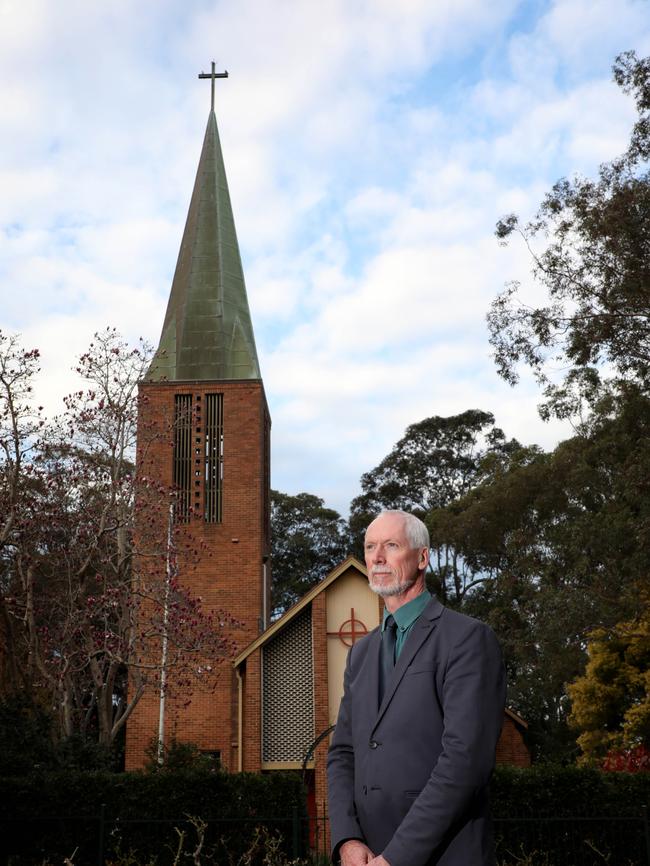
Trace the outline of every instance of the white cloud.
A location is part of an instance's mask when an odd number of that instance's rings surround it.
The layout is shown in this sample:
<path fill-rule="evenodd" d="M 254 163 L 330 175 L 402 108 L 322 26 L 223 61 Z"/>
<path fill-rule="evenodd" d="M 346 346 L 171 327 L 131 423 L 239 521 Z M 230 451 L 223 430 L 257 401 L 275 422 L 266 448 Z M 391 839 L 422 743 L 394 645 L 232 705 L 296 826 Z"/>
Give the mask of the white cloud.
<path fill-rule="evenodd" d="M 608 0 L 556 0 L 542 22 L 539 34 L 548 42 L 549 48 L 559 55 L 564 63 L 569 65 L 572 70 L 584 71 L 593 68 L 594 58 L 601 58 L 600 62 L 608 69 L 614 54 L 627 49 L 632 39 L 636 43 L 639 36 L 646 37 L 640 47 L 648 47 L 647 35 L 648 9 L 646 0 L 625 0 L 614 7 Z"/>
<path fill-rule="evenodd" d="M 407 425 L 429 415 L 459 412 L 471 406 L 493 411 L 507 434 L 550 447 L 564 429 L 540 424 L 535 409 L 539 391 L 526 375 L 514 391 L 498 380 L 489 353 L 484 317 L 490 302 L 507 279 L 520 278 L 534 298 L 542 291 L 530 283 L 528 254 L 517 244 L 503 251 L 492 235 L 497 218 L 512 209 L 528 217 L 555 178 L 579 170 L 587 173 L 623 148 L 632 118 L 631 104 L 609 80 L 614 54 L 629 47 L 650 50 L 650 24 L 645 0 L 559 0 L 529 9 L 510 0 L 487 4 L 479 0 L 335 0 L 320 4 L 304 0 L 154 0 L 83 3 L 79 0 L 0 0 L 0 136 L 4 152 L 0 170 L 0 263 L 4 327 L 23 332 L 26 345 L 42 347 L 44 372 L 40 386 L 49 409 L 71 387 L 69 370 L 96 330 L 114 324 L 132 340 L 141 335 L 155 342 L 160 332 L 207 116 L 210 83 L 195 78 L 214 58 L 232 77 L 217 83 L 217 112 L 262 367 L 274 422 L 273 484 L 289 491 L 309 489 L 344 511 L 362 474 L 384 456 Z"/>

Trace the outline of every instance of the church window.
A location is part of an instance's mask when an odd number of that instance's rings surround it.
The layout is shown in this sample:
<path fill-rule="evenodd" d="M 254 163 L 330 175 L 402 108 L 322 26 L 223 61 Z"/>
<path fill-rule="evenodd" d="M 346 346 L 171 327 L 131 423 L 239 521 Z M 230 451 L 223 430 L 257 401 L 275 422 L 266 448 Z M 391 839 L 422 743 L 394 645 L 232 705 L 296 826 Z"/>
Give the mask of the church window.
<path fill-rule="evenodd" d="M 192 399 L 190 394 L 176 394 L 175 399 L 173 469 L 173 482 L 177 495 L 175 515 L 178 522 L 184 523 L 189 521 L 191 508 L 192 446 Z"/>
<path fill-rule="evenodd" d="M 222 519 L 223 458 L 224 454 L 223 425 L 223 394 L 213 393 L 205 395 L 205 521 L 209 523 L 220 523 Z"/>
<path fill-rule="evenodd" d="M 211 766 L 212 769 L 220 769 L 222 765 L 221 762 L 221 750 L 208 750 L 200 749 L 201 754 Z"/>
<path fill-rule="evenodd" d="M 262 762 L 300 762 L 314 739 L 315 733 L 314 710 L 314 679 L 311 610 L 310 604 L 298 615 L 275 637 L 264 645 L 262 653 L 264 675 L 262 689 Z"/>

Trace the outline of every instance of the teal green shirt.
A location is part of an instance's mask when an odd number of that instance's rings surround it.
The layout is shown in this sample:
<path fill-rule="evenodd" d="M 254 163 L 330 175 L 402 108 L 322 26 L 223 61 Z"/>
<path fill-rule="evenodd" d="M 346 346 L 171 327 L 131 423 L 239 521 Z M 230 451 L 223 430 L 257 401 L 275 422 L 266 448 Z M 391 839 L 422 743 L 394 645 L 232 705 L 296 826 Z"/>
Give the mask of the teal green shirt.
<path fill-rule="evenodd" d="M 397 629 L 395 653 L 395 660 L 397 661 L 411 629 L 431 599 L 431 594 L 425 589 L 421 594 L 400 607 L 392 614 L 397 625 Z M 381 628 L 383 633 L 385 626 L 386 619 L 390 615 L 385 607 Z"/>

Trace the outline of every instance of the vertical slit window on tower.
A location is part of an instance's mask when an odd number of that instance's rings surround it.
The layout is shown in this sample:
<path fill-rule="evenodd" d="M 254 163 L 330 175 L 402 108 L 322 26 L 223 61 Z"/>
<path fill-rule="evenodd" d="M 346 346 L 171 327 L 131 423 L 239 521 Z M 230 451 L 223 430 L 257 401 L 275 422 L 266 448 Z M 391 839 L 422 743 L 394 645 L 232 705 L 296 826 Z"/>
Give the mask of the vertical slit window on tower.
<path fill-rule="evenodd" d="M 192 395 L 178 394 L 175 397 L 173 472 L 173 482 L 177 497 L 175 515 L 177 521 L 182 523 L 189 522 L 191 508 L 192 454 Z"/>
<path fill-rule="evenodd" d="M 206 394 L 205 399 L 205 408 L 204 412 L 205 424 L 205 521 L 209 523 L 220 523 L 222 519 L 223 456 L 223 394 Z"/>

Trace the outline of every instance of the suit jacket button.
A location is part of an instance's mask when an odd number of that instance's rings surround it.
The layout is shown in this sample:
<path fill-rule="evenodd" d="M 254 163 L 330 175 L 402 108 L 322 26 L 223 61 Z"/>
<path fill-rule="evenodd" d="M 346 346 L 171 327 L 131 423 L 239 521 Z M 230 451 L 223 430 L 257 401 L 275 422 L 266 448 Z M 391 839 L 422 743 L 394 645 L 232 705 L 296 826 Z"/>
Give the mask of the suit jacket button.
<path fill-rule="evenodd" d="M 377 741 L 373 740 L 372 739 L 369 743 L 369 747 L 372 749 L 376 749 L 378 746 L 378 745 Z"/>

